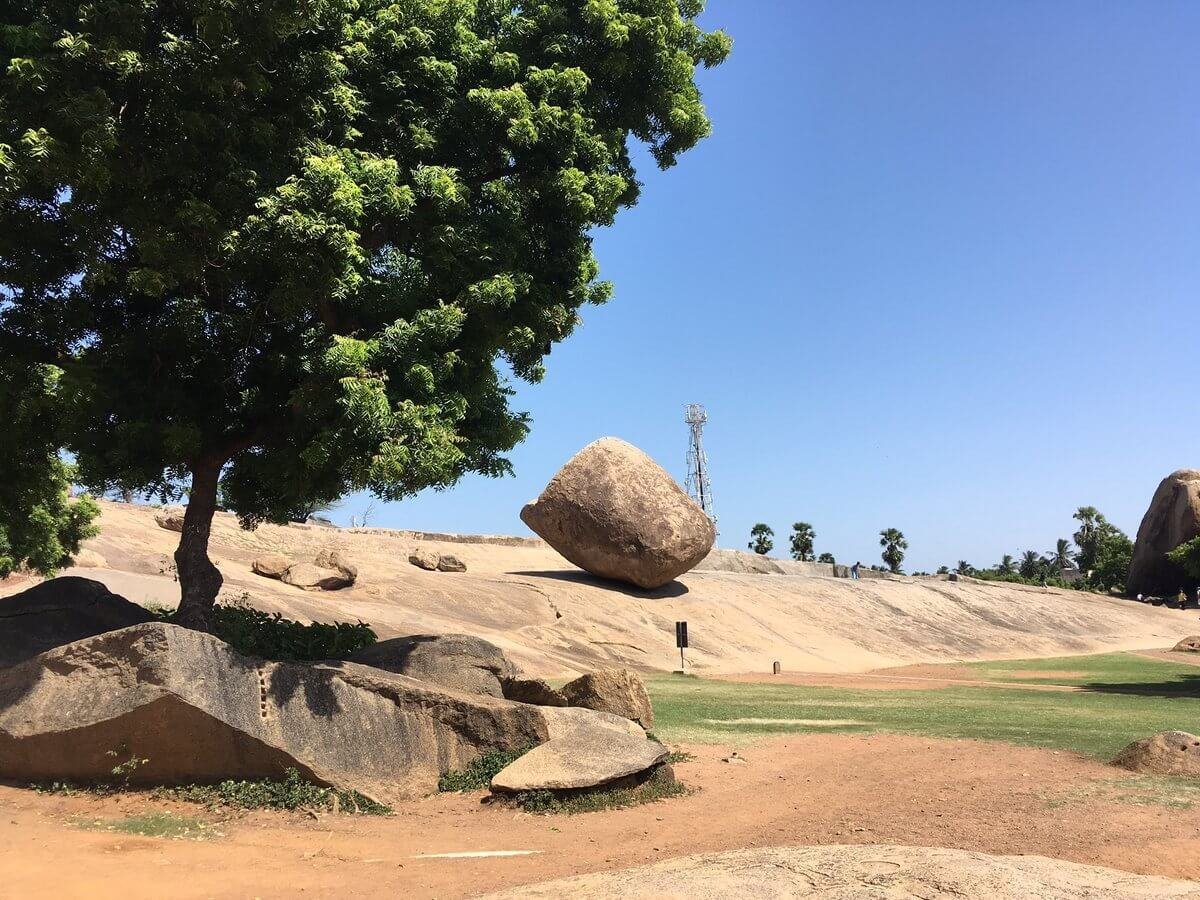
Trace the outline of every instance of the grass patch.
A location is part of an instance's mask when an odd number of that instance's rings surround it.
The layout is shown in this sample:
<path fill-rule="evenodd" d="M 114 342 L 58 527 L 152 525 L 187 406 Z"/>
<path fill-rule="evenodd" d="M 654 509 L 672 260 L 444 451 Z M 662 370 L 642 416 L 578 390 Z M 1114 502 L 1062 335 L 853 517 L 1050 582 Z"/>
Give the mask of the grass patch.
<path fill-rule="evenodd" d="M 514 751 L 492 751 L 483 755 L 469 764 L 466 769 L 447 772 L 439 778 L 438 788 L 440 792 L 469 792 L 488 788 L 493 777 L 503 769 L 529 751 L 532 747 L 525 747 Z"/>
<path fill-rule="evenodd" d="M 354 814 L 385 815 L 392 813 L 391 809 L 356 792 L 323 787 L 304 780 L 296 769 L 288 769 L 283 780 L 224 781 L 216 785 L 197 785 L 159 789 L 154 793 L 211 807 L 229 807 L 248 810 L 259 809 L 288 810 L 315 809 Z"/>
<path fill-rule="evenodd" d="M 868 690 L 771 684 L 733 683 L 707 679 L 681 679 L 668 673 L 646 677 L 656 716 L 656 734 L 665 741 L 735 745 L 766 736 L 796 733 L 862 733 L 883 732 L 952 738 L 999 740 L 1022 745 L 1068 750 L 1107 760 L 1130 742 L 1164 730 L 1193 728 L 1200 719 L 1200 668 L 1127 654 L 1102 654 L 1096 656 L 981 663 L 972 666 L 998 675 L 988 680 L 1012 680 L 1014 688 L 961 685 L 933 690 Z M 1064 692 L 1022 690 L 1014 684 L 1032 682 L 1080 685 L 1085 690 Z M 1046 674 L 1044 679 L 1027 679 L 1011 674 L 1023 670 Z M 856 725 L 820 725 L 834 719 L 864 722 Z M 1056 680 L 1054 671 L 1072 673 Z"/>
<path fill-rule="evenodd" d="M 1077 803 L 1099 800 L 1142 806 L 1154 806 L 1183 811 L 1195 809 L 1200 803 L 1200 784 L 1187 779 L 1162 776 L 1131 776 L 1115 780 L 1096 781 L 1083 785 L 1050 800 L 1047 805 L 1053 809 Z"/>
<path fill-rule="evenodd" d="M 167 812 L 153 812 L 115 820 L 77 820 L 76 824 L 85 829 L 119 833 L 136 836 L 175 839 L 203 840 L 221 836 L 212 825 L 197 818 L 182 816 Z"/>
<path fill-rule="evenodd" d="M 571 795 L 560 795 L 550 791 L 529 791 L 517 795 L 516 801 L 525 810 L 532 813 L 570 815 L 626 808 L 684 795 L 688 790 L 681 784 L 674 781 L 666 783 L 654 778 L 637 787 L 590 791 Z"/>

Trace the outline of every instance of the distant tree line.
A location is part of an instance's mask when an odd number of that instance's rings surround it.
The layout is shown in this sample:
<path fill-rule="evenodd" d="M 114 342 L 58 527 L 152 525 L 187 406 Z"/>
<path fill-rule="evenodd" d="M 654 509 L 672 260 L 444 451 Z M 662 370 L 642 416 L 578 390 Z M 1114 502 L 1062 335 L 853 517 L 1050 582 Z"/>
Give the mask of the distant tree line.
<path fill-rule="evenodd" d="M 836 564 L 835 556 L 829 552 L 823 552 L 818 556 L 815 551 L 816 532 L 813 526 L 806 522 L 795 522 L 792 527 L 789 540 L 791 557 L 797 561 Z M 883 549 L 882 558 L 887 567 L 886 571 L 900 574 L 904 556 L 909 545 L 902 532 L 894 528 L 889 528 L 880 532 L 880 544 Z M 774 531 L 768 524 L 759 522 L 751 528 L 748 549 L 760 555 L 767 555 L 774 547 Z M 872 569 L 884 571 L 884 567 L 873 565 Z"/>

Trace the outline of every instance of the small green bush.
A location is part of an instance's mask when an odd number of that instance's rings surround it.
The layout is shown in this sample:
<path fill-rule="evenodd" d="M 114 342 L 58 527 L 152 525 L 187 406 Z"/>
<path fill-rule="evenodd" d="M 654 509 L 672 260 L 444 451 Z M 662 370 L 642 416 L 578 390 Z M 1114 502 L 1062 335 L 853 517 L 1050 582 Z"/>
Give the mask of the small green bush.
<path fill-rule="evenodd" d="M 571 815 L 613 809 L 620 809 L 680 796 L 687 793 L 687 788 L 675 781 L 665 783 L 657 779 L 652 779 L 643 784 L 632 788 L 600 789 L 573 794 L 561 795 L 551 791 L 529 791 L 517 795 L 516 800 L 521 807 L 530 813 Z"/>
<path fill-rule="evenodd" d="M 371 815 L 386 815 L 391 813 L 391 809 L 356 792 L 323 787 L 304 780 L 296 769 L 288 769 L 283 780 L 224 781 L 216 785 L 194 785 L 160 790 L 165 794 L 178 799 L 210 806 L 225 806 L 243 809 L 261 809 L 294 810 L 302 808 L 312 808 Z"/>
<path fill-rule="evenodd" d="M 530 745 L 517 750 L 511 751 L 498 750 L 487 753 L 470 763 L 466 769 L 447 772 L 439 780 L 438 789 L 442 792 L 467 792 L 489 788 L 492 777 L 530 750 Z"/>

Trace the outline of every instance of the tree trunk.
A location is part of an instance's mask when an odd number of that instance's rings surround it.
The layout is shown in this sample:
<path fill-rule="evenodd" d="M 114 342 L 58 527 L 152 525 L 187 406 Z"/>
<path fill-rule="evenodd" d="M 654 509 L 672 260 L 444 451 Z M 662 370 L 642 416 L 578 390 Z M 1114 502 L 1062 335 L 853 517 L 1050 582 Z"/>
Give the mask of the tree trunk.
<path fill-rule="evenodd" d="M 174 557 L 181 590 L 181 601 L 173 620 L 176 624 L 199 630 L 209 630 L 211 610 L 223 582 L 222 574 L 207 556 L 212 520 L 216 507 L 218 482 L 222 465 L 220 461 L 206 460 L 193 467 L 191 488 L 180 541 Z"/>

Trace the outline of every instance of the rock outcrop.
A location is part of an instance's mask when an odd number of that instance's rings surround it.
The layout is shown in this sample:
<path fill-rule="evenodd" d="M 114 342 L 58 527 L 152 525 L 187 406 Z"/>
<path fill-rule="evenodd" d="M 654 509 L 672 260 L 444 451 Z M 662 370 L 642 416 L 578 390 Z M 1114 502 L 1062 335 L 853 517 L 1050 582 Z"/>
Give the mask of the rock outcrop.
<path fill-rule="evenodd" d="M 711 551 L 715 537 L 714 524 L 662 468 L 638 448 L 616 438 L 604 438 L 585 447 L 556 474 L 536 501 L 524 506 L 520 518 L 569 561 L 597 576 L 627 582 L 648 590 L 661 587 L 695 566 Z"/>
<path fill-rule="evenodd" d="M 450 691 L 427 682 L 350 663 L 311 665 L 269 662 L 241 655 L 213 636 L 155 621 L 104 634 L 57 648 L 0 672 L 0 778 L 21 782 L 59 780 L 90 782 L 110 779 L 116 753 L 145 761 L 127 774 L 132 785 L 218 782 L 225 779 L 279 778 L 291 767 L 312 781 L 362 793 L 384 803 L 433 793 L 441 773 L 462 768 L 487 751 L 525 746 L 595 729 L 634 736 L 630 723 L 588 710 L 547 709 Z"/>
<path fill-rule="evenodd" d="M 491 782 L 492 792 L 509 793 L 538 790 L 565 791 L 595 788 L 645 773 L 663 763 L 668 754 L 666 747 L 648 739 L 642 729 L 625 719 L 578 709 L 543 708 L 541 712 L 546 718 L 550 739 L 522 756 L 495 775 Z"/>
<path fill-rule="evenodd" d="M 409 559 L 410 564 L 427 571 L 436 571 L 440 560 L 440 555 L 434 552 L 417 548 L 410 552 Z"/>
<path fill-rule="evenodd" d="M 342 551 L 334 548 L 325 548 L 320 551 L 314 561 L 318 567 L 334 570 L 340 573 L 352 586 L 358 579 L 358 567 L 350 561 Z"/>
<path fill-rule="evenodd" d="M 1166 731 L 1132 743 L 1122 750 L 1113 760 L 1113 765 L 1135 772 L 1145 774 L 1200 777 L 1200 737 L 1183 731 Z"/>
<path fill-rule="evenodd" d="M 0 667 L 12 666 L 53 648 L 82 639 L 153 620 L 154 616 L 149 611 L 113 593 L 102 583 L 81 577 L 67 576 L 49 580 L 0 601 Z"/>
<path fill-rule="evenodd" d="M 466 572 L 467 568 L 465 564 L 456 556 L 449 554 L 440 554 L 438 559 L 437 570 L 441 572 L 461 573 Z"/>
<path fill-rule="evenodd" d="M 289 568 L 294 564 L 292 560 L 280 553 L 266 553 L 254 559 L 251 566 L 253 572 L 261 576 L 278 580 L 282 578 Z"/>
<path fill-rule="evenodd" d="M 1200 470 L 1184 469 L 1173 473 L 1161 482 L 1139 527 L 1126 585 L 1128 594 L 1173 595 L 1183 586 L 1193 584 L 1195 579 L 1190 578 L 1165 556 L 1170 551 L 1200 535 Z"/>
<path fill-rule="evenodd" d="M 1189 636 L 1178 642 L 1172 649 L 1174 652 L 1187 652 L 1200 653 L 1200 636 Z"/>
<path fill-rule="evenodd" d="M 484 900 L 542 900 L 546 898 L 604 898 L 608 900 L 640 900 L 644 898 L 812 898 L 816 900 L 876 900 L 908 898 L 986 898 L 990 900 L 1200 900 L 1200 889 L 1195 882 L 1142 875 L 1037 856 L 998 856 L 957 849 L 869 844 L 758 848 L 682 857 L 629 869 L 580 875 L 486 895 Z"/>
<path fill-rule="evenodd" d="M 107 560 L 97 552 L 86 548 L 80 550 L 73 558 L 72 562 L 75 567 L 80 568 L 108 568 Z"/>
<path fill-rule="evenodd" d="M 569 706 L 581 707 L 613 714 L 636 722 L 643 728 L 649 730 L 654 726 L 654 713 L 645 685 L 637 674 L 627 669 L 607 669 L 586 674 L 565 685 L 560 691 Z"/>
<path fill-rule="evenodd" d="M 501 683 L 516 676 L 516 669 L 499 648 L 485 640 L 464 634 L 414 635 L 382 641 L 361 649 L 349 657 L 349 661 L 433 683 L 457 691 L 500 698 L 505 696 Z"/>
<path fill-rule="evenodd" d="M 504 697 L 509 700 L 541 706 L 564 707 L 568 705 L 567 701 L 562 692 L 553 688 L 542 679 L 521 677 L 508 678 L 501 683 Z"/>
<path fill-rule="evenodd" d="M 182 532 L 184 523 L 185 512 L 182 508 L 172 507 L 161 509 L 156 513 L 154 518 L 159 527 L 174 532 Z"/>
<path fill-rule="evenodd" d="M 350 586 L 353 582 L 340 571 L 322 568 L 313 564 L 303 563 L 297 563 L 290 566 L 284 573 L 281 578 L 284 583 L 310 591 L 336 591 Z"/>

